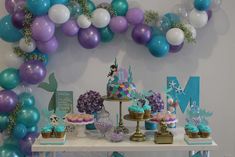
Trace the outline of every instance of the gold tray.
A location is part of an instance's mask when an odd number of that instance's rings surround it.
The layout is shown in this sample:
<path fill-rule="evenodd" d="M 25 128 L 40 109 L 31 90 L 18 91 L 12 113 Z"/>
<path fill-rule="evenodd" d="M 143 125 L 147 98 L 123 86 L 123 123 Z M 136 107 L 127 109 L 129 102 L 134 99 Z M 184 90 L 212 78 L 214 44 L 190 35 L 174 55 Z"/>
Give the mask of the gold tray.
<path fill-rule="evenodd" d="M 130 121 L 144 121 L 148 120 L 152 118 L 152 114 L 150 118 L 136 119 L 130 118 L 130 115 L 128 114 L 124 116 L 124 119 Z"/>
<path fill-rule="evenodd" d="M 132 100 L 130 99 L 118 99 L 114 98 L 116 99 L 112 98 L 108 98 L 107 96 L 102 96 L 102 98 L 106 101 L 120 102 L 128 102 Z"/>

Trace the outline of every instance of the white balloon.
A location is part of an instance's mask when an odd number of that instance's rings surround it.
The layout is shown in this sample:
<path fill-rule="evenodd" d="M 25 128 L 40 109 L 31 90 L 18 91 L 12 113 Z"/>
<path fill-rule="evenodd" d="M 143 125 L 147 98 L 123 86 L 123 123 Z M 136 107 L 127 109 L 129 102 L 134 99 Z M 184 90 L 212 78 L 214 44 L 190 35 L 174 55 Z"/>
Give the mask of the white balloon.
<path fill-rule="evenodd" d="M 21 38 L 20 43 L 19 41 L 19 46 L 22 51 L 23 49 L 23 51 L 28 53 L 33 52 L 36 48 L 36 44 L 35 40 L 31 39 L 32 40 L 28 43 L 27 44 L 25 38 Z"/>
<path fill-rule="evenodd" d="M 22 63 L 23 63 L 23 59 L 19 57 L 14 53 L 10 52 L 6 52 L 8 53 L 5 53 L 4 58 L 4 62 L 6 66 L 15 68 L 19 68 Z"/>
<path fill-rule="evenodd" d="M 57 5 L 53 5 L 49 10 L 48 15 L 51 20 L 56 24 L 62 24 L 68 21 L 70 17 L 70 12 L 69 10 L 65 5 L 61 4 L 55 4 Z"/>
<path fill-rule="evenodd" d="M 79 27 L 84 29 L 90 27 L 91 26 L 91 22 L 88 17 L 82 14 L 83 15 L 78 16 L 77 21 L 77 23 Z"/>
<path fill-rule="evenodd" d="M 98 28 L 103 28 L 107 26 L 109 24 L 111 17 L 109 13 L 106 9 L 100 8 L 96 9 L 92 14 L 92 18 L 91 20 L 93 25 Z"/>
<path fill-rule="evenodd" d="M 220 9 L 222 2 L 222 0 L 212 0 L 212 3 L 210 8 L 212 11 L 216 11 Z"/>
<path fill-rule="evenodd" d="M 192 38 L 195 39 L 196 39 L 197 33 L 196 29 L 190 24 L 185 24 L 185 26 L 192 34 Z"/>
<path fill-rule="evenodd" d="M 179 45 L 183 43 L 184 41 L 184 33 L 181 29 L 177 28 L 173 28 L 169 30 L 166 34 L 167 41 L 172 45 Z"/>
<path fill-rule="evenodd" d="M 204 11 L 199 11 L 195 9 L 194 8 L 191 12 L 189 18 L 191 26 L 192 25 L 196 28 L 201 28 L 205 26 L 207 24 L 208 20 L 208 16 L 206 12 Z"/>
<path fill-rule="evenodd" d="M 188 12 L 185 7 L 185 6 L 181 4 L 177 4 L 173 7 L 172 12 L 174 13 L 180 17 L 181 19 L 182 20 L 187 21 L 188 19 Z"/>

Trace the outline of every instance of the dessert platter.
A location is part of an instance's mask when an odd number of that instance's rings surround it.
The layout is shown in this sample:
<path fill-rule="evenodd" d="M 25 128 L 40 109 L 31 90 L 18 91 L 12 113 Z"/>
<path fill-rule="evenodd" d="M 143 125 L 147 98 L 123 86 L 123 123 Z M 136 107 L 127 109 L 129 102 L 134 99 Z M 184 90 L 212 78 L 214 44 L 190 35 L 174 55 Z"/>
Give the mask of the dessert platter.
<path fill-rule="evenodd" d="M 94 116 L 89 114 L 69 114 L 65 116 L 65 123 L 70 124 L 75 126 L 77 131 L 77 136 L 80 137 L 86 137 L 85 131 L 86 129 L 85 130 L 85 125 L 86 125 L 94 123 Z"/>

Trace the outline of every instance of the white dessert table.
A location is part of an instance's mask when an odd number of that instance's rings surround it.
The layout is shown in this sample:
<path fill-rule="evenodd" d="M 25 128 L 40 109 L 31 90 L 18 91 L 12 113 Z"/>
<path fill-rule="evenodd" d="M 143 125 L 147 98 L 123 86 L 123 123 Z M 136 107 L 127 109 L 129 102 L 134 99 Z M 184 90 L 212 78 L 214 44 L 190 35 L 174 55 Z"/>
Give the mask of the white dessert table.
<path fill-rule="evenodd" d="M 189 152 L 189 157 L 193 156 L 195 151 L 196 152 L 201 151 L 203 155 L 203 157 L 210 157 L 210 151 L 215 150 L 217 149 L 218 145 L 213 140 L 212 144 L 206 145 L 188 145 L 184 140 L 184 129 L 182 128 L 177 128 L 171 130 L 174 135 L 174 140 L 173 144 L 155 144 L 153 140 L 147 140 L 144 142 L 134 142 L 130 141 L 128 137 L 123 141 L 119 143 L 113 143 L 105 139 L 98 138 L 94 137 L 79 138 L 74 136 L 71 136 L 67 135 L 66 143 L 63 145 L 41 145 L 37 139 L 33 145 L 32 146 L 32 151 L 34 152 L 38 152 L 40 155 L 40 157 L 46 157 L 46 152 L 50 152 L 54 157 L 56 152 L 111 152 L 115 151 L 122 152 L 131 152 L 146 151 L 146 152 L 150 151 L 154 152 L 161 151 L 185 151 Z"/>

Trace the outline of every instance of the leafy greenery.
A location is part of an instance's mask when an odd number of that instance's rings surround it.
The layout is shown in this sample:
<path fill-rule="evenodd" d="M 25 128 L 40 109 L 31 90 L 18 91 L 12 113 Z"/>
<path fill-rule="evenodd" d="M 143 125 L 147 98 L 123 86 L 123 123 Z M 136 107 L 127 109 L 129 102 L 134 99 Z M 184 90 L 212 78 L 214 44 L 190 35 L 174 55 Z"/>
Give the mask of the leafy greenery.
<path fill-rule="evenodd" d="M 181 23 L 177 23 L 176 25 L 175 23 L 173 27 L 176 28 L 178 28 L 182 30 L 184 32 L 185 38 L 186 39 L 188 43 L 194 43 L 197 41 L 193 38 L 192 33 L 185 25 L 186 24 Z"/>
<path fill-rule="evenodd" d="M 18 47 L 14 47 L 13 50 L 13 51 L 17 56 L 22 58 L 26 61 L 33 60 L 38 60 L 42 62 L 45 62 L 46 60 L 45 56 L 41 54 L 31 53 L 27 53 L 23 51 Z"/>
<path fill-rule="evenodd" d="M 151 10 L 147 10 L 149 11 L 145 11 L 145 23 L 152 26 L 156 24 L 159 19 L 159 15 L 158 12 Z"/>
<path fill-rule="evenodd" d="M 17 104 L 13 112 L 10 113 L 9 118 L 9 124 L 7 128 L 7 131 L 9 135 L 11 135 L 16 124 L 16 121 L 17 113 L 21 110 L 22 106 L 18 104 Z"/>
<path fill-rule="evenodd" d="M 26 44 L 29 44 L 31 41 L 31 37 L 32 33 L 31 29 L 31 25 L 33 21 L 33 16 L 31 12 L 26 8 L 24 9 L 25 13 L 25 18 L 23 24 L 24 29 L 23 27 L 23 33 L 25 40 Z"/>
<path fill-rule="evenodd" d="M 83 11 L 83 14 L 89 18 L 91 18 L 91 12 L 89 11 L 88 4 L 88 0 L 72 0 L 70 1 L 76 2 L 80 5 Z"/>

